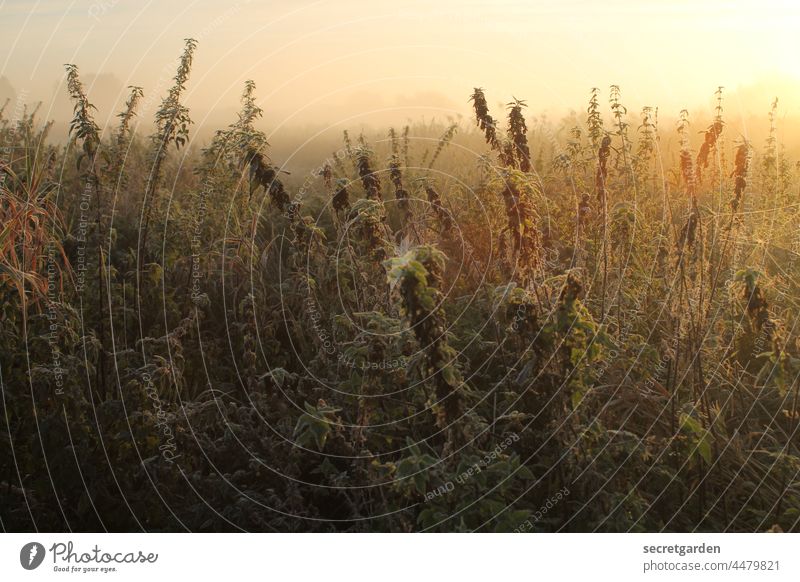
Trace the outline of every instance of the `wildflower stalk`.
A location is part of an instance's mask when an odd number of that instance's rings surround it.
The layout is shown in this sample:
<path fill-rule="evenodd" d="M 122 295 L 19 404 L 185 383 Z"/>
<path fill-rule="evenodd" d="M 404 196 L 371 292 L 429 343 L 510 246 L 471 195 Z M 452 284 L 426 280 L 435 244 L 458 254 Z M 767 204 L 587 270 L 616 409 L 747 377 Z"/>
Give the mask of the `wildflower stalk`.
<path fill-rule="evenodd" d="M 104 225 L 104 203 L 97 165 L 97 158 L 101 144 L 99 128 L 95 122 L 92 112 L 96 108 L 89 101 L 80 78 L 77 66 L 70 64 L 65 65 L 67 72 L 67 88 L 74 105 L 74 114 L 70 126 L 70 135 L 73 139 L 82 141 L 82 152 L 78 158 L 79 170 L 85 160 L 83 178 L 86 190 L 94 194 L 96 209 L 97 263 L 98 276 L 97 297 L 98 315 L 99 357 L 96 378 L 99 394 L 105 399 L 106 394 L 105 371 L 106 373 L 105 335 L 106 309 L 103 244 L 107 241 Z"/>
<path fill-rule="evenodd" d="M 187 84 L 197 43 L 193 38 L 185 39 L 185 47 L 180 59 L 174 82 L 156 114 L 156 132 L 150 137 L 152 147 L 149 173 L 142 202 L 143 210 L 142 232 L 137 253 L 138 279 L 141 279 L 151 218 L 156 202 L 156 193 L 160 183 L 163 169 L 163 164 L 167 157 L 169 145 L 174 143 L 177 150 L 187 143 L 191 121 L 188 108 L 181 101 Z"/>

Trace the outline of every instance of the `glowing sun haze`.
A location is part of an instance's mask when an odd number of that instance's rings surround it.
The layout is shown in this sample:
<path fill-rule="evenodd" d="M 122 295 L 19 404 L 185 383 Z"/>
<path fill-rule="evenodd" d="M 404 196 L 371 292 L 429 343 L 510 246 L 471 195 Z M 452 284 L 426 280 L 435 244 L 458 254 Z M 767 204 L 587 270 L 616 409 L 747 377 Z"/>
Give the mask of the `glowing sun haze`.
<path fill-rule="evenodd" d="M 205 0 L 179 2 L 115 0 L 0 0 L 0 75 L 16 94 L 42 101 L 54 116 L 64 108 L 63 63 L 77 63 L 96 97 L 102 120 L 115 114 L 129 85 L 141 85 L 152 106 L 168 87 L 185 36 L 199 40 L 188 99 L 198 123 L 231 115 L 245 79 L 255 79 L 268 122 L 292 126 L 314 123 L 355 123 L 468 113 L 467 97 L 474 86 L 484 86 L 491 105 L 516 97 L 526 99 L 532 112 L 583 109 L 590 88 L 619 84 L 630 109 L 650 103 L 673 115 L 681 108 L 708 108 L 718 85 L 726 86 L 738 108 L 766 111 L 773 96 L 779 95 L 789 114 L 800 100 L 800 5 L 790 1 L 679 1 L 606 0 L 602 2 L 559 0 L 316 1 L 249 0 L 227 3 Z"/>

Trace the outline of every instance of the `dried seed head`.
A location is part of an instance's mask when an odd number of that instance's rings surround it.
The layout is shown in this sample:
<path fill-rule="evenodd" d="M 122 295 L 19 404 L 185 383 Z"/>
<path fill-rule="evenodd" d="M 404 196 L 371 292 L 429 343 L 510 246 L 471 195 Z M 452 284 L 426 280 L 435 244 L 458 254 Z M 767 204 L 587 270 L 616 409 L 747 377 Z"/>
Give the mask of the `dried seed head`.
<path fill-rule="evenodd" d="M 486 142 L 492 147 L 496 149 L 499 145 L 497 135 L 496 122 L 489 113 L 488 105 L 482 88 L 475 88 L 473 93 L 470 99 L 473 103 L 474 110 L 476 115 L 476 122 L 478 126 L 484 133 Z"/>
<path fill-rule="evenodd" d="M 598 200 L 602 203 L 605 201 L 607 192 L 606 187 L 606 182 L 608 174 L 607 164 L 611 153 L 611 137 L 607 135 L 603 137 L 598 153 L 598 166 L 595 181 L 595 186 Z"/>
<path fill-rule="evenodd" d="M 368 199 L 373 200 L 382 200 L 380 181 L 372 169 L 371 162 L 371 158 L 372 152 L 367 148 L 365 144 L 361 144 L 354 152 L 357 167 L 360 178 Z"/>
<path fill-rule="evenodd" d="M 734 164 L 734 169 L 732 175 L 734 178 L 734 194 L 731 202 L 731 206 L 734 213 L 738 211 L 747 185 L 747 179 L 751 153 L 749 145 L 745 140 L 737 147 Z"/>
<path fill-rule="evenodd" d="M 525 102 L 516 99 L 507 105 L 509 110 L 508 119 L 508 134 L 510 138 L 513 166 L 527 173 L 531 169 L 530 154 L 527 138 L 527 128 L 522 109 L 527 106 Z"/>

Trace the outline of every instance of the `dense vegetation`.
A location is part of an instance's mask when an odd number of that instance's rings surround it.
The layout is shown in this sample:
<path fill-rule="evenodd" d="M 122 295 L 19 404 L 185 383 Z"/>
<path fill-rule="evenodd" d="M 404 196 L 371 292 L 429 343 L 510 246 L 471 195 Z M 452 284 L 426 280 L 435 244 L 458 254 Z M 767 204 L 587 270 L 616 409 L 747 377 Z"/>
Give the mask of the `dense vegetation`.
<path fill-rule="evenodd" d="M 472 94 L 476 125 L 411 126 L 375 137 L 345 135 L 342 147 L 305 176 L 272 163 L 253 82 L 244 87 L 240 114 L 201 151 L 189 148 L 191 119 L 183 100 L 196 45 L 188 40 L 172 88 L 162 101 L 150 136 L 132 130 L 144 91 L 134 86 L 117 126 L 101 131 L 76 66 L 67 66 L 67 87 L 76 107 L 68 145 L 54 145 L 33 112 L 5 110 L 1 121 L 0 210 L 0 382 L 2 386 L 0 518 L 3 530 L 220 531 L 751 531 L 800 529 L 800 452 L 798 444 L 798 174 L 777 140 L 777 102 L 769 115 L 767 143 L 749 144 L 725 123 L 721 88 L 715 117 L 697 135 L 684 111 L 677 127 L 659 127 L 657 109 L 627 112 L 618 87 L 610 87 L 608 108 L 594 88 L 585 114 L 573 115 L 558 128 L 538 122 L 529 132 L 526 103 L 514 99 L 505 112 L 492 111 L 481 88 Z"/>

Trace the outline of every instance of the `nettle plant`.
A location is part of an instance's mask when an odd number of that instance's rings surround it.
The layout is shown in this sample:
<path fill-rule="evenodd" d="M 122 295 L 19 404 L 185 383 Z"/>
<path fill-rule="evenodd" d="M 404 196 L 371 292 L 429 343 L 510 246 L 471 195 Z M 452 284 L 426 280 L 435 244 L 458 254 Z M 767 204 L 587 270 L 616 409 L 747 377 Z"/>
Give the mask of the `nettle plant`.
<path fill-rule="evenodd" d="M 415 376 L 425 385 L 432 384 L 435 391 L 429 396 L 429 404 L 436 416 L 436 424 L 445 434 L 446 441 L 445 450 L 450 450 L 460 442 L 457 427 L 457 422 L 462 411 L 462 396 L 459 391 L 463 383 L 457 364 L 457 352 L 449 345 L 447 337 L 447 323 L 441 303 L 443 299 L 439 288 L 445 261 L 444 255 L 436 248 L 425 245 L 410 250 L 403 255 L 387 261 L 388 278 L 400 301 L 402 315 L 411 328 L 417 340 L 420 352 L 411 360 L 416 372 Z"/>
<path fill-rule="evenodd" d="M 170 145 L 174 145 L 177 150 L 186 145 L 189 135 L 189 127 L 192 122 L 188 108 L 183 104 L 182 100 L 190 74 L 197 43 L 193 38 L 185 39 L 185 48 L 180 58 L 173 85 L 163 99 L 155 117 L 156 130 L 150 137 L 150 146 L 149 171 L 142 199 L 143 212 L 142 223 L 142 232 L 137 255 L 138 269 L 141 277 L 147 253 L 148 235 L 154 210 L 159 210 L 160 200 L 157 195 L 161 182 L 165 162 L 167 158 Z"/>

